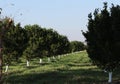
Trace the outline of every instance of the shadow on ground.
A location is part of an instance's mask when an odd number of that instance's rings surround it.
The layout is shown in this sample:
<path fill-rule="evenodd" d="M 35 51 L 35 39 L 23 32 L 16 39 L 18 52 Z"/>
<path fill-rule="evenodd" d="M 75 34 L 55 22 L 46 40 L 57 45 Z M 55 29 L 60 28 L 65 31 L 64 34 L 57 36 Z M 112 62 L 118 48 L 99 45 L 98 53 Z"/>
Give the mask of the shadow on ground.
<path fill-rule="evenodd" d="M 6 76 L 3 78 L 4 80 L 3 84 L 107 84 L 107 80 L 108 74 L 101 71 L 97 69 L 92 70 L 92 69 L 85 70 L 87 69 L 85 69 L 71 70 L 58 69 L 55 71 L 44 73 L 39 73 L 19 75 L 12 74 L 11 76 L 11 74 Z M 120 82 L 118 83 L 117 83 L 118 81 L 118 77 L 117 73 L 118 75 L 117 71 L 115 74 L 117 78 L 114 78 L 115 80 L 114 84 L 120 84 Z"/>

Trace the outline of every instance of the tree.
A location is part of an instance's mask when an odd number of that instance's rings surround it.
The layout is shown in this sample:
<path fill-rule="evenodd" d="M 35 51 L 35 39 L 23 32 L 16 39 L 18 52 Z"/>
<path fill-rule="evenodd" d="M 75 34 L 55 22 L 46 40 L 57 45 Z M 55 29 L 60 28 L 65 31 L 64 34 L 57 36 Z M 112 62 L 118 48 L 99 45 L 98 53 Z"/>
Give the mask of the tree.
<path fill-rule="evenodd" d="M 39 54 L 39 52 L 37 52 L 39 47 L 39 42 L 40 44 L 39 40 L 40 42 L 39 35 L 37 34 L 41 33 L 39 31 L 40 27 L 37 25 L 31 25 L 33 26 L 29 25 L 26 25 L 25 28 L 27 35 L 27 41 L 26 48 L 23 53 L 23 54 L 26 58 L 27 62 L 27 66 L 29 66 L 29 61 L 33 58 L 37 57 Z"/>
<path fill-rule="evenodd" d="M 20 26 L 20 24 L 15 25 L 13 22 L 13 25 L 5 32 L 3 40 L 3 49 L 4 49 L 2 53 L 3 55 L 3 62 L 6 66 L 7 67 L 6 71 L 7 73 L 8 67 L 9 66 L 11 62 L 15 60 L 17 63 L 18 61 L 18 60 L 21 56 L 23 53 L 22 53 L 24 50 L 26 42 L 26 34 L 24 30 L 24 28 L 23 30 Z"/>
<path fill-rule="evenodd" d="M 84 37 L 85 36 L 88 47 L 87 51 L 89 56 L 92 60 L 94 64 L 98 66 L 100 68 L 107 71 L 108 73 L 109 71 L 109 78 L 108 82 L 112 82 L 112 73 L 120 64 L 120 56 L 119 58 L 120 52 L 119 54 L 120 46 L 120 38 L 117 36 L 120 36 L 120 6 L 116 5 L 118 6 L 111 5 L 113 6 L 111 7 L 109 12 L 107 9 L 107 3 L 104 3 L 104 7 L 102 11 L 101 9 L 100 13 L 98 9 L 95 10 L 93 15 L 95 16 L 93 18 L 91 12 L 88 16 L 88 30 L 87 32 L 83 32 Z"/>
<path fill-rule="evenodd" d="M 61 35 L 56 31 L 52 29 L 41 28 L 39 25 L 26 25 L 24 29 L 26 30 L 27 34 L 27 38 L 28 40 L 26 48 L 23 53 L 23 54 L 26 58 L 29 65 L 29 62 L 28 61 L 33 58 L 38 57 L 41 59 L 42 58 L 46 56 L 47 57 L 56 56 L 58 55 L 67 53 L 69 50 L 69 41 L 66 36 Z"/>
<path fill-rule="evenodd" d="M 70 44 L 70 52 L 81 51 L 85 49 L 85 46 L 82 42 L 78 41 L 71 41 Z"/>
<path fill-rule="evenodd" d="M 17 62 L 20 56 L 21 56 L 23 51 L 24 51 L 25 45 L 27 41 L 26 36 L 27 36 L 25 31 L 20 25 L 20 23 L 16 24 L 18 25 L 13 24 L 13 26 L 8 30 L 7 31 L 5 35 L 3 36 L 7 39 L 4 39 L 4 47 L 9 48 L 9 51 L 14 52 L 16 52 L 16 54 L 14 54 L 14 58 Z M 4 52 L 3 54 L 5 54 Z"/>
<path fill-rule="evenodd" d="M 3 40 L 5 39 L 4 36 L 4 35 L 9 28 L 10 28 L 12 23 L 13 23 L 13 20 L 10 18 L 6 17 L 4 18 L 0 18 L 0 82 L 2 77 L 2 73 L 3 59 L 2 51 L 3 49 Z"/>

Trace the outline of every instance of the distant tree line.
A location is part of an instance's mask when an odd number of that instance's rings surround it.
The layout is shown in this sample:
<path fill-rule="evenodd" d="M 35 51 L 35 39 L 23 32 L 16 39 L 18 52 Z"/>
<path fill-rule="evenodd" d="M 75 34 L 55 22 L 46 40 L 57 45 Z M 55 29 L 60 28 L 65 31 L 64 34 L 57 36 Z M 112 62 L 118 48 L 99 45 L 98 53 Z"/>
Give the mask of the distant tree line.
<path fill-rule="evenodd" d="M 70 44 L 70 52 L 73 52 L 85 50 L 87 46 L 82 42 L 80 41 L 71 41 Z"/>

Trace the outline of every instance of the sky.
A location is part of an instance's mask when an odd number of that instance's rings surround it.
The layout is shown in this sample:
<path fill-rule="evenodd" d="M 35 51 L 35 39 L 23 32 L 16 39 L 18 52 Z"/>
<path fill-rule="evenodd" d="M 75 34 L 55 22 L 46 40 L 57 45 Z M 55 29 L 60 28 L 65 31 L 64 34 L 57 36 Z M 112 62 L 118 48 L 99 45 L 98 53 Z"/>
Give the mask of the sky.
<path fill-rule="evenodd" d="M 85 40 L 84 36 L 82 35 L 81 30 L 86 31 L 87 31 L 88 14 L 92 12 L 93 13 L 96 7 L 102 9 L 103 7 L 103 2 L 108 2 L 108 6 L 110 7 L 112 2 L 114 4 L 120 5 L 120 1 L 118 0 L 0 0 L 0 8 L 2 8 L 2 16 L 6 16 L 10 17 L 14 19 L 16 23 L 20 22 L 22 26 L 28 25 L 29 24 L 34 25 L 32 24 L 37 24 L 41 26 L 41 27 L 50 28 L 54 29 L 55 30 L 60 34 L 67 36 L 70 41 L 74 41 L 75 40 L 84 42 Z"/>

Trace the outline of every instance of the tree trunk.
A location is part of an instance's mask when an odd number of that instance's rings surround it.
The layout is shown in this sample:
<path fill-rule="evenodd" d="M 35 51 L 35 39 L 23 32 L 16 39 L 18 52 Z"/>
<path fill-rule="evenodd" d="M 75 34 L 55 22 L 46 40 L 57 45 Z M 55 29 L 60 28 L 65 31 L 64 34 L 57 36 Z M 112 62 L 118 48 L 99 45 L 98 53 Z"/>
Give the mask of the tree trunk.
<path fill-rule="evenodd" d="M 55 57 L 53 55 L 53 60 L 55 60 Z"/>
<path fill-rule="evenodd" d="M 27 67 L 31 66 L 30 65 L 29 61 L 27 59 Z"/>
<path fill-rule="evenodd" d="M 58 55 L 58 59 L 60 59 L 60 55 Z"/>
<path fill-rule="evenodd" d="M 109 78 L 108 83 L 112 83 L 112 72 L 109 72 Z"/>
<path fill-rule="evenodd" d="M 39 63 L 42 63 L 42 59 L 40 57 Z"/>
<path fill-rule="evenodd" d="M 9 66 L 7 64 L 6 67 L 5 72 L 9 72 L 8 71 Z"/>
<path fill-rule="evenodd" d="M 48 62 L 50 62 L 50 58 L 48 58 Z"/>
<path fill-rule="evenodd" d="M 2 46 L 0 41 L 0 82 L 2 77 L 2 54 L 1 51 L 2 51 Z M 1 41 L 1 40 L 0 40 Z"/>

